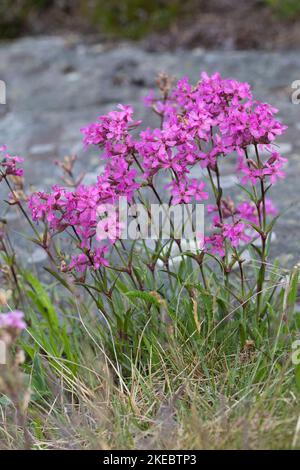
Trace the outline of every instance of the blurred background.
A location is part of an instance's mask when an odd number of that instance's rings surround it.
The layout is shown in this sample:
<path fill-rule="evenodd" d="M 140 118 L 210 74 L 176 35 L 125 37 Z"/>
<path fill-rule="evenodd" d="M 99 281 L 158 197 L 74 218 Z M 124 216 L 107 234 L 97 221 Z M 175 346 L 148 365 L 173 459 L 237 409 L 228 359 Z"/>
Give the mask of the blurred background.
<path fill-rule="evenodd" d="M 282 264 L 291 265 L 299 255 L 298 233 L 300 154 L 300 106 L 292 103 L 293 82 L 300 79 L 300 0 L 44 0 L 0 0 L 0 79 L 6 83 L 7 95 L 6 105 L 0 104 L 0 145 L 7 144 L 11 152 L 25 157 L 26 185 L 36 189 L 44 189 L 60 181 L 60 172 L 54 161 L 68 155 L 78 155 L 77 173 L 85 172 L 84 184 L 94 182 L 102 167 L 96 149 L 84 151 L 80 128 L 121 103 L 134 105 L 136 119 L 143 119 L 143 126 L 156 125 L 155 117 L 144 107 L 143 99 L 155 85 L 156 76 L 163 71 L 178 79 L 187 74 L 195 83 L 203 70 L 212 73 L 219 71 L 223 76 L 249 82 L 257 99 L 270 102 L 279 109 L 279 118 L 290 127 L 280 142 L 280 150 L 289 162 L 286 169 L 287 177 L 276 186 L 275 204 L 286 213 L 277 223 L 277 237 L 273 245 Z M 238 199 L 235 170 L 236 160 L 228 158 L 224 162 L 222 186 Z M 23 230 L 17 213 L 9 215 L 22 251 L 22 237 L 18 236 Z M 32 262 L 39 262 L 44 253 L 37 249 L 32 255 Z M 5 207 L 0 208 L 0 217 L 4 216 Z"/>
<path fill-rule="evenodd" d="M 90 35 L 100 35 L 102 39 L 144 39 L 148 46 L 158 49 L 167 48 L 203 46 L 208 48 L 269 49 L 298 47 L 300 38 L 300 0 L 129 0 L 1 0 L 0 9 L 0 34 L 2 39 L 18 37 L 25 34 L 57 34 L 69 31 Z"/>

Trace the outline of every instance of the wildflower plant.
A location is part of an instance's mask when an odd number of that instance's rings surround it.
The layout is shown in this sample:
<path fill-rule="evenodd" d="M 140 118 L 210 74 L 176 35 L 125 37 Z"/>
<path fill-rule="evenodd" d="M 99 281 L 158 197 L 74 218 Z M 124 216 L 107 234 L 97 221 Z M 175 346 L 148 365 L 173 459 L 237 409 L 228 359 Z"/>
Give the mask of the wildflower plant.
<path fill-rule="evenodd" d="M 145 324 L 148 315 L 159 329 L 162 314 L 170 319 L 177 315 L 178 303 L 183 301 L 182 319 L 190 325 L 190 331 L 202 331 L 211 320 L 205 317 L 208 299 L 214 316 L 213 322 L 226 322 L 235 319 L 244 333 L 244 341 L 250 333 L 253 322 L 269 321 L 277 278 L 271 286 L 268 271 L 268 259 L 272 230 L 278 214 L 269 196 L 271 188 L 284 174 L 285 159 L 278 151 L 275 140 L 287 129 L 276 117 L 277 109 L 254 99 L 249 84 L 223 78 L 217 73 L 211 76 L 203 73 L 197 84 L 191 85 L 187 77 L 180 80 L 174 85 L 169 76 L 161 75 L 158 80 L 159 94 L 151 91 L 144 104 L 158 116 L 158 128 L 144 130 L 141 121 L 135 120 L 132 107 L 122 105 L 82 129 L 84 146 L 93 147 L 105 164 L 104 172 L 98 175 L 96 183 L 90 185 L 82 184 L 82 176 L 75 178 L 73 172 L 74 158 L 59 164 L 66 176 L 67 186 L 55 184 L 50 192 L 40 191 L 21 198 L 11 178 L 22 177 L 21 158 L 9 156 L 5 147 L 1 147 L 0 180 L 6 183 L 10 191 L 10 202 L 18 206 L 34 231 L 34 243 L 45 249 L 52 265 L 47 268 L 64 286 L 78 285 L 84 288 L 103 316 L 102 328 L 114 326 L 123 343 L 128 336 L 128 325 Z M 158 239 L 151 246 L 144 240 L 123 240 L 120 235 L 121 225 L 119 219 L 112 220 L 107 214 L 107 205 L 116 205 L 120 197 L 126 198 L 129 206 L 138 202 L 143 204 L 147 215 L 151 198 L 160 203 L 167 201 L 168 208 L 180 204 L 205 203 L 209 220 L 205 234 L 199 234 L 192 247 L 187 245 L 172 232 L 168 241 Z M 223 163 L 228 159 L 235 161 L 239 184 L 244 200 L 235 202 L 222 186 Z M 141 304 L 146 305 L 146 316 L 141 315 Z M 192 318 L 186 318 L 191 305 Z M 198 306 L 201 295 L 204 308 Z"/>
<path fill-rule="evenodd" d="M 93 148 L 106 165 L 94 184 L 84 184 L 84 175 L 75 172 L 76 157 L 70 156 L 57 163 L 63 174 L 62 181 L 48 190 L 29 193 L 24 182 L 23 159 L 10 153 L 4 145 L 0 150 L 0 175 L 1 193 L 6 190 L 5 203 L 0 206 L 0 345 L 5 347 L 5 360 L 0 366 L 0 447 L 45 448 L 136 448 L 154 446 L 158 448 L 186 448 L 297 447 L 299 410 L 300 366 L 292 363 L 290 355 L 300 322 L 296 311 L 299 265 L 287 272 L 269 259 L 272 232 L 279 214 L 270 197 L 271 189 L 284 175 L 285 158 L 279 152 L 275 141 L 287 128 L 276 119 L 276 109 L 254 99 L 248 84 L 204 73 L 194 86 L 185 77 L 176 84 L 166 75 L 158 76 L 158 92 L 150 91 L 144 104 L 157 115 L 157 127 L 149 129 L 135 119 L 133 108 L 122 105 L 82 129 L 84 146 Z M 29 270 L 17 253 L 3 208 L 19 211 L 31 232 L 26 241 L 45 251 L 48 260 Z M 182 206 L 189 217 L 182 222 L 195 221 L 189 211 L 193 205 L 206 211 L 205 233 L 196 227 L 190 240 L 180 236 L 175 209 Z M 143 236 L 144 220 L 152 226 L 153 205 L 157 203 L 165 211 L 170 230 L 166 238 L 163 230 L 151 239 Z M 239 194 L 223 186 L 223 175 L 227 160 L 235 164 Z M 138 237 L 128 229 L 125 236 L 120 200 L 125 200 Z M 286 432 L 283 446 L 282 428 Z"/>

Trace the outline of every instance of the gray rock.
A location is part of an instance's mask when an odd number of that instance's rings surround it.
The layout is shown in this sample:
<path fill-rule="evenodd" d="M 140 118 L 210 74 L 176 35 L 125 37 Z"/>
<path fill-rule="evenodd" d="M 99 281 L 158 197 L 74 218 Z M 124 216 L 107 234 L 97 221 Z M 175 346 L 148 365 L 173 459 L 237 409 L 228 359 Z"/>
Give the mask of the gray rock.
<path fill-rule="evenodd" d="M 31 264 L 38 264 L 45 261 L 47 259 L 47 255 L 45 251 L 41 248 L 37 248 L 32 252 L 34 253 L 30 254 L 27 260 L 28 263 Z"/>

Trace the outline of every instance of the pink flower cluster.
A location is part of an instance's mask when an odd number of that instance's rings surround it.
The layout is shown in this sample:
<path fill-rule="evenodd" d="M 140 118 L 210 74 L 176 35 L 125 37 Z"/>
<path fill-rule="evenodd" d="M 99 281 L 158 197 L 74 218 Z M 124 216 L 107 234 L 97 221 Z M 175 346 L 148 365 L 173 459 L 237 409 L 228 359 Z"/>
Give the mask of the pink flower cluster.
<path fill-rule="evenodd" d="M 133 110 L 131 106 L 118 105 L 119 111 L 112 111 L 105 115 L 100 116 L 97 121 L 81 129 L 81 132 L 85 135 L 84 140 L 84 144 L 87 146 L 92 145 L 105 146 L 110 156 L 112 152 L 116 152 L 116 155 L 121 154 L 125 154 L 132 145 L 132 140 L 129 131 L 139 125 L 139 121 L 134 122 L 132 118 L 133 114 Z"/>
<path fill-rule="evenodd" d="M 221 221 L 217 206 L 207 205 L 208 213 L 213 214 L 212 223 L 212 230 L 218 230 L 211 235 L 206 237 L 204 247 L 206 251 L 209 251 L 213 254 L 223 257 L 225 253 L 225 240 L 228 239 L 232 247 L 236 248 L 241 245 L 255 240 L 258 236 L 257 232 L 254 231 L 251 224 L 259 225 L 259 219 L 257 209 L 253 202 L 246 201 L 241 203 L 236 206 L 230 200 L 229 204 L 226 200 L 222 200 L 221 207 L 222 223 Z M 270 198 L 265 199 L 265 207 L 266 215 L 275 216 L 279 213 L 278 212 Z M 262 203 L 260 203 L 260 208 L 262 212 Z"/>
<path fill-rule="evenodd" d="M 104 172 L 98 178 L 96 184 L 89 186 L 81 185 L 72 191 L 53 185 L 51 193 L 39 192 L 32 194 L 29 200 L 29 207 L 31 211 L 33 220 L 46 222 L 52 231 L 59 232 L 70 230 L 77 238 L 78 246 L 81 251 L 78 255 L 73 255 L 68 269 L 75 269 L 79 272 L 83 272 L 89 267 L 97 269 L 101 266 L 107 266 L 108 262 L 105 256 L 110 244 L 105 245 L 103 238 L 99 234 L 99 224 L 107 236 L 108 242 L 113 243 L 118 235 L 118 227 L 110 225 L 111 220 L 99 212 L 100 208 L 108 204 L 115 204 L 121 195 L 131 201 L 135 191 L 141 186 L 137 180 L 138 172 L 133 166 L 134 141 L 128 131 L 136 127 L 140 123 L 132 121 L 133 110 L 128 106 L 119 105 L 120 111 L 111 112 L 106 116 L 100 116 L 98 121 L 81 130 L 85 136 L 84 141 L 85 145 L 93 144 L 104 150 L 103 157 L 108 159 Z M 101 244 L 95 245 L 98 240 Z"/>
<path fill-rule="evenodd" d="M 28 204 L 31 211 L 33 220 L 37 222 L 41 220 L 47 223 L 53 232 L 62 232 L 69 229 L 71 234 L 75 237 L 79 246 L 79 249 L 83 251 L 79 256 L 73 256 L 70 269 L 76 268 L 79 272 L 83 271 L 85 267 L 93 266 L 96 270 L 102 265 L 107 264 L 103 257 L 107 250 L 102 246 L 94 248 L 93 243 L 96 233 L 99 217 L 97 212 L 99 205 L 105 202 L 113 203 L 116 199 L 117 193 L 114 188 L 100 176 L 96 185 L 88 186 L 81 185 L 73 191 L 68 190 L 54 185 L 51 193 L 40 192 L 32 194 Z"/>
<path fill-rule="evenodd" d="M 270 157 L 264 162 L 258 162 L 251 159 L 246 160 L 242 157 L 239 158 L 238 170 L 244 175 L 240 181 L 244 184 L 250 181 L 253 186 L 259 181 L 269 177 L 270 183 L 275 184 L 278 178 L 284 178 L 285 174 L 282 168 L 287 161 L 287 159 L 281 156 L 277 151 L 271 150 L 270 153 Z"/>
<path fill-rule="evenodd" d="M 77 254 L 72 256 L 72 260 L 69 266 L 69 271 L 74 269 L 78 272 L 84 273 L 88 266 L 94 269 L 98 269 L 102 266 L 109 266 L 108 260 L 104 258 L 108 250 L 108 246 L 101 246 L 103 247 L 98 247 L 94 250 L 89 250 L 88 254 L 84 253 Z"/>
<path fill-rule="evenodd" d="M 24 320 L 24 313 L 20 311 L 10 311 L 12 312 L 4 313 L 0 313 L 0 329 L 7 329 L 22 330 L 26 329 L 26 324 Z"/>
<path fill-rule="evenodd" d="M 3 177 L 5 177 L 10 175 L 13 176 L 23 176 L 23 170 L 22 168 L 18 168 L 18 164 L 19 164 L 23 163 L 24 159 L 18 156 L 14 156 L 10 155 L 7 151 L 7 147 L 4 145 L 0 147 L 0 182 Z"/>
<path fill-rule="evenodd" d="M 282 134 L 286 128 L 274 116 L 278 110 L 265 103 L 261 103 L 253 100 L 249 84 L 230 79 L 224 79 L 217 73 L 210 77 L 204 72 L 199 82 L 194 87 L 190 85 L 187 78 L 180 80 L 164 106 L 165 117 L 163 130 L 158 134 L 152 133 L 161 144 L 159 153 L 163 153 L 161 146 L 165 146 L 166 149 L 176 146 L 177 150 L 175 159 L 178 159 L 177 154 L 184 154 L 186 158 L 186 164 L 202 160 L 202 166 L 210 166 L 212 169 L 217 158 L 235 152 L 243 156 L 247 147 L 251 145 L 264 145 L 269 146 L 277 136 Z M 149 133 L 143 136 L 142 146 L 149 141 Z M 148 105 L 154 102 L 154 98 L 151 94 Z"/>
<path fill-rule="evenodd" d="M 241 184 L 249 182 L 253 185 L 267 178 L 271 184 L 276 183 L 277 179 L 284 177 L 283 166 L 286 161 L 272 146 L 275 139 L 287 129 L 274 116 L 278 111 L 270 105 L 253 100 L 249 84 L 240 83 L 235 80 L 225 80 L 217 73 L 210 77 L 204 72 L 195 87 L 189 84 L 188 78 L 181 79 L 166 101 L 160 103 L 151 92 L 145 103 L 164 114 L 164 124 L 162 130 L 144 133 L 139 144 L 144 161 L 144 166 L 153 174 L 164 167 L 172 170 L 175 179 L 166 187 L 171 189 L 172 203 L 190 202 L 192 195 L 196 197 L 197 192 L 192 194 L 188 178 L 191 167 L 198 163 L 213 173 L 217 171 L 220 158 L 236 153 L 238 157 L 238 165 L 237 169 L 241 176 Z M 254 204 L 246 202 L 235 208 L 231 207 L 222 198 L 220 202 L 222 215 L 217 208 L 208 207 L 208 211 L 213 214 L 213 232 L 209 237 L 205 237 L 205 249 L 224 257 L 224 239 L 228 240 L 233 248 L 251 240 L 251 223 L 258 224 L 258 210 Z M 266 206 L 266 213 L 274 216 L 275 210 L 268 200 Z M 251 146 L 257 157 L 256 161 L 248 157 L 248 151 Z M 270 154 L 266 161 L 260 157 L 261 152 Z M 207 198 L 200 191 L 198 200 Z"/>
<path fill-rule="evenodd" d="M 135 139 L 131 133 L 141 123 L 133 120 L 133 109 L 129 106 L 119 105 L 118 110 L 99 117 L 97 121 L 82 129 L 85 146 L 94 145 L 99 148 L 101 157 L 107 160 L 104 172 L 98 179 L 96 184 L 89 186 L 82 185 L 71 191 L 55 185 L 50 193 L 39 192 L 32 195 L 29 204 L 34 221 L 45 221 L 53 232 L 72 230 L 78 239 L 79 255 L 74 255 L 68 269 L 75 269 L 81 272 L 92 266 L 96 269 L 108 263 L 105 257 L 111 242 L 111 230 L 107 221 L 102 223 L 103 232 L 107 231 L 109 244 L 100 237 L 101 244 L 95 245 L 99 215 L 97 208 L 104 204 L 114 204 L 120 196 L 124 196 L 131 202 L 136 193 L 146 187 L 152 188 L 157 174 L 161 172 L 170 177 L 170 181 L 166 186 L 172 204 L 187 203 L 209 199 L 204 182 L 191 177 L 191 171 L 197 165 L 218 177 L 218 165 L 221 158 L 236 154 L 242 183 L 251 182 L 254 186 L 257 182 L 268 179 L 271 184 L 284 175 L 282 168 L 286 160 L 273 148 L 274 139 L 285 131 L 286 127 L 275 119 L 276 109 L 267 104 L 254 101 L 248 84 L 229 79 L 224 80 L 218 73 L 211 76 L 203 73 L 199 82 L 193 87 L 186 78 L 179 81 L 166 100 L 159 101 L 152 92 L 145 102 L 149 106 L 154 106 L 163 118 L 161 128 L 143 130 Z M 213 233 L 205 239 L 205 249 L 224 257 L 225 237 L 235 249 L 241 243 L 247 243 L 250 239 L 251 223 L 258 223 L 258 210 L 254 204 L 246 202 L 236 206 L 221 198 L 219 207 L 208 206 L 209 212 L 213 214 Z M 270 155 L 266 160 L 258 155 L 256 160 L 249 158 L 248 153 L 250 146 L 256 151 L 266 150 Z M 266 210 L 271 214 L 275 212 L 270 203 Z"/>
<path fill-rule="evenodd" d="M 258 235 L 253 229 L 251 224 L 259 225 L 259 220 L 257 208 L 253 202 L 246 201 L 235 206 L 231 200 L 227 201 L 222 199 L 221 204 L 221 218 L 220 216 L 218 207 L 215 205 L 208 205 L 207 208 L 208 213 L 212 215 L 212 231 L 218 230 L 205 238 L 205 249 L 215 255 L 224 256 L 225 250 L 225 240 L 228 239 L 232 247 L 236 248 L 242 244 L 248 243 L 258 237 Z M 266 214 L 274 217 L 279 213 L 269 198 L 265 199 L 265 206 Z M 262 211 L 262 203 L 259 204 Z"/>

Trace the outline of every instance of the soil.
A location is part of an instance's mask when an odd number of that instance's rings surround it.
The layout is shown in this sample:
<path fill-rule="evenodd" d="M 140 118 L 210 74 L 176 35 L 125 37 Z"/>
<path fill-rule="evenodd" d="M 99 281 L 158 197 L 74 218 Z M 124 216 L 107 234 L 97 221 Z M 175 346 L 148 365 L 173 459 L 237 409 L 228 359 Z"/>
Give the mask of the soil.
<path fill-rule="evenodd" d="M 152 35 L 152 45 L 155 49 L 163 47 L 168 49 L 176 47 L 190 48 L 195 47 L 203 47 L 209 49 L 238 49 L 242 50 L 253 49 L 278 50 L 289 49 L 297 49 L 300 45 L 300 15 L 289 18 L 283 18 L 270 9 L 265 2 L 254 0 L 213 0 L 206 2 L 195 2 L 202 3 L 202 8 L 196 8 L 193 16 L 188 15 L 176 24 L 172 25 L 168 34 Z M 151 45 L 150 38 L 146 39 Z"/>
<path fill-rule="evenodd" d="M 238 49 L 242 50 L 253 49 L 278 50 L 297 49 L 300 45 L 300 4 L 298 13 L 286 18 L 284 14 L 278 12 L 268 6 L 266 0 L 186 0 L 185 12 L 181 17 L 172 22 L 168 28 L 163 31 L 154 32 L 142 40 L 143 45 L 146 49 L 154 51 L 201 47 L 208 49 Z M 92 23 L 91 19 L 78 15 L 77 10 L 71 8 L 65 9 L 50 8 L 47 12 L 32 16 L 22 34 L 36 35 L 43 34 L 61 34 L 73 32 L 84 35 L 88 38 L 104 41 L 113 39 L 106 32 L 102 31 Z"/>

